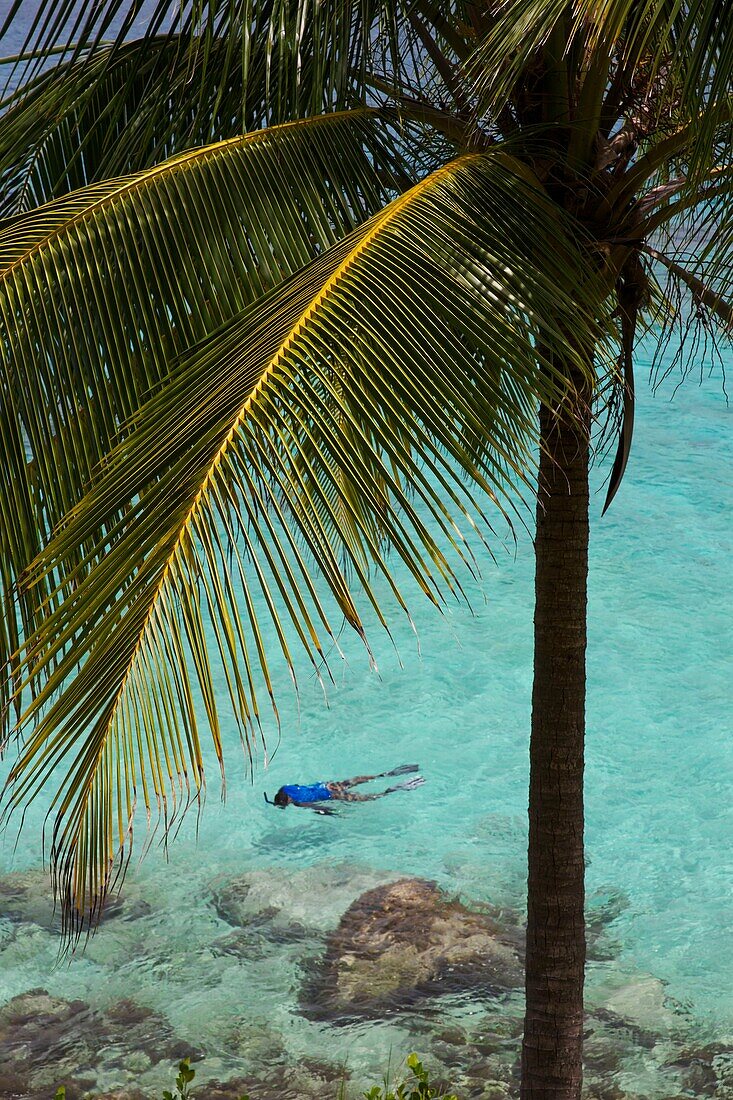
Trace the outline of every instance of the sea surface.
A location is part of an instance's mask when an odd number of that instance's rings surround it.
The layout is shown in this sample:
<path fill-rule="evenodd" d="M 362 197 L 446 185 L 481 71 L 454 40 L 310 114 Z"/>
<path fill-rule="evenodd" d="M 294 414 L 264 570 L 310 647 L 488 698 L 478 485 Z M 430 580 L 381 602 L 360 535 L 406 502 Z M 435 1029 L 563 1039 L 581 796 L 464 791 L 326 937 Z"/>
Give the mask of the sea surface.
<path fill-rule="evenodd" d="M 123 892 L 130 911 L 108 922 L 70 961 L 57 966 L 58 932 L 42 912 L 3 922 L 0 955 L 0 1004 L 36 988 L 100 1014 L 122 1000 L 153 1010 L 199 1061 L 199 1077 L 261 1079 L 265 1096 L 274 1072 L 299 1063 L 344 1065 L 359 1088 L 414 1048 L 436 1055 L 438 1069 L 451 1072 L 437 1032 L 451 1022 L 469 1041 L 472 1027 L 512 1000 L 434 996 L 376 1018 L 338 1025 L 306 1018 L 302 1011 L 304 982 L 323 950 L 323 936 L 359 892 L 391 876 L 422 876 L 469 902 L 487 902 L 521 914 L 525 892 L 526 816 L 532 651 L 533 560 L 529 535 L 496 542 L 497 564 L 484 554 L 480 583 L 466 579 L 471 608 L 458 604 L 443 616 L 412 597 L 416 634 L 403 617 L 392 616 L 394 646 L 372 628 L 378 670 L 371 669 L 360 643 L 343 635 L 346 660 L 331 655 L 335 682 L 325 690 L 305 671 L 297 699 L 280 676 L 281 737 L 271 739 L 272 761 L 249 777 L 233 726 L 227 746 L 227 798 L 221 803 L 213 771 L 204 813 L 191 814 L 167 852 L 154 840 L 143 862 L 132 863 Z M 700 371 L 676 392 L 677 375 L 652 392 L 642 355 L 635 442 L 626 478 L 610 511 L 601 519 L 605 467 L 594 470 L 589 606 L 587 738 L 587 877 L 589 904 L 604 925 L 600 946 L 588 966 L 589 1002 L 643 1029 L 718 1051 L 733 1048 L 733 831 L 731 705 L 733 498 L 730 439 L 733 415 L 725 400 L 722 368 Z M 265 805 L 262 789 L 385 770 L 406 762 L 419 762 L 425 786 L 325 817 Z M 220 898 L 232 880 L 256 883 L 262 897 L 310 933 L 241 937 Z M 168 1063 L 115 1050 L 87 1075 L 99 1090 L 130 1084 L 153 1091 L 167 1078 Z M 623 1095 L 671 1095 L 656 1042 L 614 1069 Z M 43 806 L 32 807 L 19 841 L 9 832 L 0 844 L 0 873 L 40 868 Z M 452 1072 L 466 1082 L 466 1096 L 481 1095 L 458 1053 Z"/>

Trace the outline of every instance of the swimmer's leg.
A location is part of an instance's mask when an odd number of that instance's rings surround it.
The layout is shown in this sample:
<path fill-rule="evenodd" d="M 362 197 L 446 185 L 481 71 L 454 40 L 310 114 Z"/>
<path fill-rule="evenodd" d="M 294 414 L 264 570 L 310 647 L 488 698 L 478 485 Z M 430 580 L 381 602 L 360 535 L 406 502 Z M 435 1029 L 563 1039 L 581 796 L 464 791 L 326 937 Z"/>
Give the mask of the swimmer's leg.
<path fill-rule="evenodd" d="M 358 794 L 350 790 L 349 786 L 352 781 L 346 781 L 346 783 L 330 783 L 326 785 L 332 793 L 332 799 L 350 802 L 358 802 L 374 800 L 399 790 L 411 790 L 423 785 L 425 781 L 422 776 L 417 776 L 403 783 L 397 784 L 382 791 L 371 794 Z"/>
<path fill-rule="evenodd" d="M 366 783 L 376 779 L 391 777 L 418 771 L 419 765 L 415 764 L 407 764 L 386 772 L 368 775 L 361 775 L 345 780 L 324 784 L 331 790 L 336 788 L 345 789 L 358 785 Z"/>

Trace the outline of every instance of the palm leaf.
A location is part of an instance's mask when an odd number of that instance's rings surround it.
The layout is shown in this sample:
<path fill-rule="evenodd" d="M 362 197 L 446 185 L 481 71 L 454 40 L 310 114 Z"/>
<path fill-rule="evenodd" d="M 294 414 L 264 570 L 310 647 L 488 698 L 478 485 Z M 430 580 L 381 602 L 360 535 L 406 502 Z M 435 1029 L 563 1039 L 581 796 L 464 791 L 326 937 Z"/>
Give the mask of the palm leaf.
<path fill-rule="evenodd" d="M 83 6 L 75 24 L 67 0 L 42 0 L 25 47 L 38 55 L 24 72 L 20 87 L 6 97 L 0 134 L 0 177 L 5 211 L 22 210 L 84 184 L 143 168 L 183 149 L 309 114 L 337 109 L 354 102 L 352 89 L 372 17 L 370 1 L 351 0 L 328 7 L 310 0 L 272 0 L 255 6 L 248 0 L 195 3 L 171 7 L 168 2 L 152 5 L 140 31 L 139 3 L 123 0 Z M 49 51 L 60 51 L 61 61 L 48 69 Z M 5 25 L 9 29 L 20 10 L 13 8 Z"/>
<path fill-rule="evenodd" d="M 164 376 L 173 357 L 278 283 L 384 203 L 393 162 L 373 112 L 359 110 L 288 124 L 189 152 L 139 174 L 88 188 L 5 223 L 0 232 L 0 427 L 10 473 L 0 489 L 0 546 L 4 603 L 0 631 L 0 666 L 9 667 L 10 658 L 40 612 L 43 591 L 26 592 L 16 609 L 12 586 L 66 512 L 80 499 L 96 466 L 108 452 L 122 422 L 135 412 L 142 396 Z"/>
<path fill-rule="evenodd" d="M 666 254 L 680 257 L 684 265 L 705 282 L 711 292 L 715 287 L 719 298 L 730 298 L 732 291 L 730 260 L 733 231 L 733 166 L 724 162 L 711 169 L 703 180 L 698 180 L 685 162 L 685 157 L 679 156 L 676 166 L 679 174 L 671 178 L 668 172 L 663 180 L 654 179 L 641 201 L 644 217 L 643 224 L 646 239 L 655 243 L 656 247 Z"/>
<path fill-rule="evenodd" d="M 227 62 L 228 42 L 216 39 L 207 58 L 200 52 L 191 57 L 178 37 L 162 36 L 156 39 L 131 42 L 114 51 L 106 47 L 91 58 L 67 62 L 39 75 L 6 101 L 0 133 L 0 180 L 3 186 L 0 216 L 9 217 L 94 182 L 142 170 L 184 149 L 231 137 L 263 126 L 262 92 L 251 100 L 251 109 L 243 114 L 241 98 L 242 76 L 241 65 L 215 86 L 202 71 L 210 65 L 219 73 Z M 263 73 L 250 73 L 251 83 L 263 86 Z"/>
<path fill-rule="evenodd" d="M 26 675 L 45 669 L 45 684 L 22 718 L 34 727 L 11 774 L 10 808 L 33 798 L 62 761 L 68 772 L 56 797 L 53 855 L 70 932 L 101 905 L 119 856 L 130 842 L 136 799 L 169 822 L 178 787 L 203 783 L 203 753 L 196 701 L 199 697 L 220 763 L 224 756 L 212 666 L 224 667 L 234 714 L 250 754 L 261 741 L 260 696 L 273 696 L 266 632 L 295 677 L 294 642 L 318 669 L 332 628 L 309 559 L 313 560 L 340 613 L 363 636 L 362 617 L 340 561 L 345 557 L 366 599 L 381 613 L 372 567 L 404 607 L 404 597 L 386 570 L 385 544 L 401 556 L 418 587 L 436 604 L 456 579 L 447 551 L 466 557 L 459 521 L 470 530 L 481 525 L 481 503 L 473 498 L 471 484 L 506 500 L 511 480 L 532 477 L 537 399 L 559 400 L 566 383 L 553 372 L 552 349 L 585 366 L 568 334 L 587 331 L 590 315 L 598 317 L 597 288 L 587 281 L 584 257 L 542 194 L 504 155 L 467 156 L 434 173 L 186 356 L 168 381 L 134 418 L 131 434 L 109 458 L 102 481 L 65 522 L 35 565 L 32 584 L 57 577 L 60 595 L 75 587 L 27 642 Z M 537 318 L 556 318 L 548 329 Z M 537 345 L 550 350 L 538 361 Z"/>
<path fill-rule="evenodd" d="M 711 312 L 721 323 L 723 329 L 729 337 L 733 331 L 733 306 L 731 300 L 730 272 L 725 295 L 720 291 L 705 283 L 692 271 L 683 267 L 678 263 L 648 245 L 645 250 L 651 257 L 659 263 L 673 276 L 686 286 L 693 296 L 696 302 L 709 308 Z"/>
<path fill-rule="evenodd" d="M 733 61 L 733 6 L 714 0 L 609 0 L 605 4 L 584 0 L 571 5 L 562 0 L 509 0 L 492 17 L 467 66 L 484 110 L 496 116 L 515 96 L 537 93 L 546 105 L 555 97 L 552 118 L 536 119 L 589 129 L 593 138 L 598 128 L 605 98 L 611 105 L 610 126 L 623 116 L 626 103 L 643 101 L 651 132 L 664 134 L 682 122 L 697 119 L 695 140 L 704 161 L 708 163 L 715 130 L 709 106 L 726 102 L 730 96 L 729 75 Z"/>

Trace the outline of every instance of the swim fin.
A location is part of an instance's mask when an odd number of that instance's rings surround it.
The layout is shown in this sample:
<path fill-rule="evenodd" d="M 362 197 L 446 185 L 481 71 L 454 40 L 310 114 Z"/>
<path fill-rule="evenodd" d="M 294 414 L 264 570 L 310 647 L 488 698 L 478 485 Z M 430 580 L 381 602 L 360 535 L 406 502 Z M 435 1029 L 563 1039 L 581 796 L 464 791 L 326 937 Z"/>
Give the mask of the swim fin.
<path fill-rule="evenodd" d="M 396 776 L 413 772 L 417 772 L 419 768 L 419 764 L 405 764 L 383 774 L 384 777 Z"/>
<path fill-rule="evenodd" d="M 391 793 L 400 790 L 412 790 L 426 783 L 423 777 L 418 775 L 411 779 L 386 789 L 384 793 Z"/>

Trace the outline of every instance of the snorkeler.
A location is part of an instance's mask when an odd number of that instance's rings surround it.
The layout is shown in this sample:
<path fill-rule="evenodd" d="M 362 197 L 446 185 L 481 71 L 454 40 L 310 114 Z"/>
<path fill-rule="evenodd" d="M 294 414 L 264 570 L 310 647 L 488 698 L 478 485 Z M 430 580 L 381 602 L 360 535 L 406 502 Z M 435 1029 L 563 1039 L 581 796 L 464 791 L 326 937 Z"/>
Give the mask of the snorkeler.
<path fill-rule="evenodd" d="M 387 788 L 383 791 L 369 794 L 359 794 L 352 791 L 353 787 L 376 779 L 417 772 L 418 764 L 408 764 L 396 768 L 390 771 L 373 775 L 362 775 L 347 780 L 305 785 L 287 785 L 280 787 L 272 801 L 264 794 L 266 802 L 284 809 L 290 804 L 304 808 L 311 808 L 318 814 L 333 815 L 335 811 L 322 805 L 323 802 L 332 801 L 360 802 L 374 800 L 399 790 L 411 790 L 423 784 L 424 778 L 418 775 L 411 779 Z"/>

